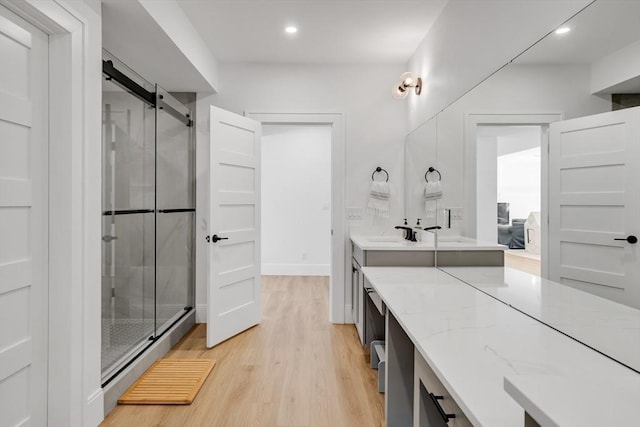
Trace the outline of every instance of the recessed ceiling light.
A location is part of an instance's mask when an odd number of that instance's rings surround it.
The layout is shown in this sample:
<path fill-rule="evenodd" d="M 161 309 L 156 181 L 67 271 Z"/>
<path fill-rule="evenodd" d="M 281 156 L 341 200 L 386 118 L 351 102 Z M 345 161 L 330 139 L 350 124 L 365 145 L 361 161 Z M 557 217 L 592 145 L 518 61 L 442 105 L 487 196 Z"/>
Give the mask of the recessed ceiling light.
<path fill-rule="evenodd" d="M 297 27 L 293 26 L 289 26 L 285 28 L 285 32 L 289 34 L 293 34 L 297 33 L 298 30 Z"/>
<path fill-rule="evenodd" d="M 557 34 L 564 34 L 569 32 L 570 30 L 570 28 L 568 27 L 560 27 L 562 28 L 558 28 L 555 32 Z"/>

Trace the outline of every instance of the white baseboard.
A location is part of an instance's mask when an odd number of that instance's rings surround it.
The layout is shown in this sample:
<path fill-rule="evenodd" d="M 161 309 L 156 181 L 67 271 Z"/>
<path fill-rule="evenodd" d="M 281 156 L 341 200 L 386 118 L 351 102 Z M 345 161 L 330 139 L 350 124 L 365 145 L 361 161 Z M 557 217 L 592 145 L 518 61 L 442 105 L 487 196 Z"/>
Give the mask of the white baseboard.
<path fill-rule="evenodd" d="M 355 323 L 352 314 L 352 306 L 351 304 L 347 304 L 346 306 L 345 304 L 345 310 L 344 323 L 347 324 L 351 324 Z"/>
<path fill-rule="evenodd" d="M 276 275 L 299 276 L 329 276 L 331 272 L 331 268 L 330 264 L 262 264 L 262 275 Z"/>
<path fill-rule="evenodd" d="M 88 398 L 86 404 L 85 410 L 83 414 L 83 426 L 98 426 L 104 419 L 104 400 L 103 389 L 101 388 L 92 393 Z"/>
<path fill-rule="evenodd" d="M 208 305 L 206 304 L 197 304 L 196 307 L 196 311 L 195 322 L 198 323 L 207 323 L 207 309 Z"/>

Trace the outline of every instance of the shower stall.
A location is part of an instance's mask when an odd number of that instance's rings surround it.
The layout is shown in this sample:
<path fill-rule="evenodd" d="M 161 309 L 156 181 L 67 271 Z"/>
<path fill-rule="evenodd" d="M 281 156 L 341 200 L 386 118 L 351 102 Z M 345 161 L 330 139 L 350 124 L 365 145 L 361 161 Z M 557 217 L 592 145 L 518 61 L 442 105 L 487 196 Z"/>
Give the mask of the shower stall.
<path fill-rule="evenodd" d="M 105 52 L 103 64 L 102 205 L 102 377 L 104 386 L 192 309 L 194 302 L 194 238 L 195 196 L 193 117 L 187 106 L 157 85 L 149 83 Z"/>

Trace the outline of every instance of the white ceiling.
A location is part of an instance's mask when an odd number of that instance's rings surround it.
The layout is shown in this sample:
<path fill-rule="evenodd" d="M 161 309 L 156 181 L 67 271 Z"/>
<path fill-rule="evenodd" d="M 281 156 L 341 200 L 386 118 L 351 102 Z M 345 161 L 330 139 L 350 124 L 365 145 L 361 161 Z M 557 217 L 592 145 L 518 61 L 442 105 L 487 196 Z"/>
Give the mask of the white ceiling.
<path fill-rule="evenodd" d="M 570 32 L 560 35 L 552 33 L 533 46 L 513 62 L 523 64 L 590 64 L 640 39 L 640 0 L 599 0 L 589 6 L 564 25 L 570 28 Z"/>
<path fill-rule="evenodd" d="M 180 0 L 179 4 L 219 61 L 232 62 L 334 64 L 343 63 L 406 63 L 441 12 L 448 0 Z M 294 35 L 285 34 L 284 27 L 294 24 L 300 30 Z"/>

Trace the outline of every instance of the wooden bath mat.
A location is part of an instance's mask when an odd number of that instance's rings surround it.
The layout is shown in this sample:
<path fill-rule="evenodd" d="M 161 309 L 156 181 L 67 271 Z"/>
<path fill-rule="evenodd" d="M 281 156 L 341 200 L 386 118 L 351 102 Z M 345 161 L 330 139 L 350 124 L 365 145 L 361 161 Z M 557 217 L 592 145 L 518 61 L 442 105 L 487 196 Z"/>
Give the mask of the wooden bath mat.
<path fill-rule="evenodd" d="M 216 362 L 215 360 L 199 359 L 159 359 L 118 399 L 118 404 L 155 404 L 178 405 L 191 404 Z"/>

